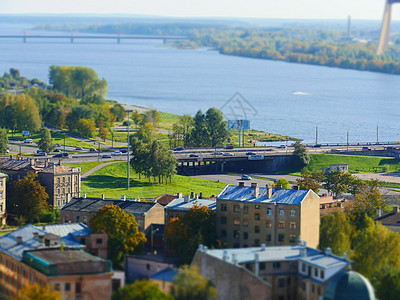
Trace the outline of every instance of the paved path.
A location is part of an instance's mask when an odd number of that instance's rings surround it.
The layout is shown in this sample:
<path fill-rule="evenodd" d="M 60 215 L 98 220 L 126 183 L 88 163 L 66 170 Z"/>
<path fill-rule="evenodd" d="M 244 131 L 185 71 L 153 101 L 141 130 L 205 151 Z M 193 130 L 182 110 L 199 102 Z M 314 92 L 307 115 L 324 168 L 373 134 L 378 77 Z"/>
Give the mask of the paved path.
<path fill-rule="evenodd" d="M 394 173 L 371 173 L 357 174 L 353 174 L 359 178 L 365 180 L 377 179 L 381 181 L 396 183 L 400 183 L 400 173 Z"/>
<path fill-rule="evenodd" d="M 81 180 L 84 180 L 85 179 L 92 174 L 98 170 L 106 166 L 112 164 L 120 162 L 118 161 L 113 161 L 111 162 L 103 163 L 91 169 L 82 175 L 81 176 Z"/>

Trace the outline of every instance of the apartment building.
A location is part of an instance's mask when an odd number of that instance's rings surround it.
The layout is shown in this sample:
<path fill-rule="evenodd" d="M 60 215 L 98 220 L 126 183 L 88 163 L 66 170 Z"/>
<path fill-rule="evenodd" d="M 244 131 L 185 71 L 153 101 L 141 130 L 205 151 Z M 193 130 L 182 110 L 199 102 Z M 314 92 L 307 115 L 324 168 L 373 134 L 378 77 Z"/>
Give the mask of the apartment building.
<path fill-rule="evenodd" d="M 2 173 L 0 173 L 0 227 L 6 224 L 6 181 L 7 175 Z"/>
<path fill-rule="evenodd" d="M 325 290 L 330 281 L 340 273 L 345 272 L 351 267 L 351 262 L 345 257 L 339 257 L 332 254 L 329 248 L 324 252 L 306 246 L 305 242 L 300 241 L 298 245 L 265 247 L 267 246 L 236 249 L 226 249 L 210 250 L 200 245 L 193 259 L 192 264 L 198 267 L 201 274 L 212 281 L 217 289 L 220 300 L 256 300 L 260 299 L 271 300 L 317 300 L 324 296 Z M 330 292 L 336 288 L 331 286 Z"/>
<path fill-rule="evenodd" d="M 311 190 L 287 189 L 273 188 L 268 185 L 264 187 L 260 187 L 255 183 L 251 183 L 251 186 L 245 186 L 244 182 L 239 182 L 238 186 L 227 185 L 217 196 L 217 234 L 220 240 L 225 243 L 230 248 L 237 248 L 259 246 L 264 243 L 268 246 L 279 245 L 295 245 L 299 238 L 306 241 L 308 245 L 316 248 L 319 242 L 320 208 L 320 203 L 319 196 Z"/>
<path fill-rule="evenodd" d="M 32 172 L 38 174 L 38 180 L 45 188 L 49 196 L 49 204 L 55 207 L 59 207 L 65 204 L 73 197 L 80 197 L 81 185 L 81 168 L 75 167 L 63 166 L 61 160 L 57 163 L 52 163 L 49 159 L 39 160 L 31 158 L 32 159 L 6 159 L 0 160 L 0 170 L 7 173 L 11 182 L 19 180 L 25 177 L 27 174 Z"/>

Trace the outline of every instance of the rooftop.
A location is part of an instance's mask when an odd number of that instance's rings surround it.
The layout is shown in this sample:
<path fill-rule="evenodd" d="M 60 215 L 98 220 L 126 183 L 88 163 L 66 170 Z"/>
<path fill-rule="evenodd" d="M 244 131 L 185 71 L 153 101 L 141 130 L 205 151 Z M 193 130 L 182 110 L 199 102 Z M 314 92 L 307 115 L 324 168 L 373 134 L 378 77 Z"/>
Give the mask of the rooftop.
<path fill-rule="evenodd" d="M 163 281 L 170 282 L 172 282 L 174 278 L 177 274 L 178 272 L 176 269 L 168 267 L 168 268 L 162 270 L 150 276 L 151 279 Z"/>
<path fill-rule="evenodd" d="M 3 174 L 5 173 L 0 173 L 0 178 L 3 178 L 9 176 L 5 174 Z"/>
<path fill-rule="evenodd" d="M 86 212 L 93 212 L 95 213 L 100 210 L 103 206 L 110 205 L 114 205 L 118 206 L 126 212 L 135 215 L 143 215 L 149 211 L 153 206 L 161 204 L 147 202 L 143 202 L 115 200 L 104 200 L 100 198 L 73 198 L 67 203 L 61 207 L 61 210 L 73 211 Z"/>
<path fill-rule="evenodd" d="M 67 223 L 63 224 L 54 224 L 42 226 L 35 226 L 36 228 L 41 229 L 47 232 L 47 233 L 51 233 L 61 237 L 61 238 L 66 237 L 70 235 L 77 237 L 82 236 L 87 236 L 91 234 L 91 229 L 86 225 L 82 223 Z"/>
<path fill-rule="evenodd" d="M 374 219 L 375 221 L 379 221 L 384 225 L 396 226 L 400 226 L 400 215 L 399 211 L 397 207 L 395 207 L 393 211 L 393 212 L 383 214 L 383 215 Z"/>
<path fill-rule="evenodd" d="M 193 199 L 187 198 L 187 200 L 184 199 L 186 198 L 181 197 L 180 198 L 176 198 L 167 205 L 165 207 L 166 209 L 171 210 L 187 211 L 195 206 L 195 205 L 200 206 L 205 206 L 211 210 L 216 212 L 216 200 L 201 199 L 191 198 Z"/>
<path fill-rule="evenodd" d="M 315 193 L 311 190 L 280 189 L 272 188 L 272 196 L 268 199 L 267 187 L 259 187 L 259 194 L 255 197 L 254 191 L 255 191 L 254 187 L 246 186 L 236 186 L 228 185 L 217 195 L 217 200 L 227 200 L 244 202 L 265 203 L 274 203 L 290 205 L 300 205 L 309 193 Z"/>
<path fill-rule="evenodd" d="M 95 256 L 90 255 L 87 253 L 78 249 L 66 249 L 62 252 L 58 247 L 53 249 L 44 249 L 29 251 L 32 255 L 50 264 L 59 263 L 68 263 L 91 262 L 95 262 L 101 260 L 101 259 Z"/>
<path fill-rule="evenodd" d="M 0 159 L 0 170 L 21 171 L 33 171 L 45 173 L 57 174 L 75 172 L 81 172 L 80 168 L 67 166 L 62 165 L 35 159 L 11 159 Z"/>

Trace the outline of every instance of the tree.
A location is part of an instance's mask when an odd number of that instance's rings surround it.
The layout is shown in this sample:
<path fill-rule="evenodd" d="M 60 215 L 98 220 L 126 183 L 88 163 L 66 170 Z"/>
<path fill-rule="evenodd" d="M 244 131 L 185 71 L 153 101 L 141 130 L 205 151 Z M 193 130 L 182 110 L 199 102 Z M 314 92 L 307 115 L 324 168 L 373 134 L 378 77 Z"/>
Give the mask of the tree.
<path fill-rule="evenodd" d="M 337 196 L 343 193 L 349 192 L 352 188 L 354 185 L 355 181 L 355 177 L 350 174 L 351 173 L 340 171 L 332 171 L 327 174 L 326 174 L 324 182 L 323 187 L 329 191 L 332 191 L 335 196 Z"/>
<path fill-rule="evenodd" d="M 9 211 L 18 216 L 22 216 L 26 219 L 31 222 L 40 220 L 39 219 L 42 211 L 48 209 L 49 205 L 47 201 L 49 197 L 44 188 L 37 179 L 38 175 L 34 173 L 29 173 L 27 176 L 13 183 L 12 197 L 7 203 Z"/>
<path fill-rule="evenodd" d="M 110 112 L 115 116 L 116 120 L 116 121 L 121 122 L 123 121 L 126 115 L 124 107 L 121 104 L 117 103 L 110 109 Z"/>
<path fill-rule="evenodd" d="M 90 138 L 93 137 L 96 130 L 96 126 L 94 121 L 89 119 L 79 119 L 77 123 L 78 126 L 75 132 L 84 137 Z"/>
<path fill-rule="evenodd" d="M 62 299 L 62 295 L 60 291 L 58 291 L 54 290 L 50 284 L 42 285 L 38 284 L 40 283 L 36 283 L 32 285 L 26 285 L 18 292 L 16 296 L 13 297 L 12 300 L 60 300 Z"/>
<path fill-rule="evenodd" d="M 173 300 L 172 296 L 167 295 L 161 290 L 157 284 L 144 279 L 137 281 L 132 284 L 125 285 L 125 286 L 112 295 L 112 300 L 129 300 L 133 299 L 138 300 Z"/>
<path fill-rule="evenodd" d="M 136 127 L 142 122 L 143 118 L 143 116 L 136 110 L 135 110 L 132 115 L 131 118 Z"/>
<path fill-rule="evenodd" d="M 103 127 L 102 126 L 99 130 L 99 137 L 104 140 L 104 143 L 107 137 L 108 133 L 108 132 L 107 128 Z"/>
<path fill-rule="evenodd" d="M 7 130 L 3 128 L 0 128 L 0 154 L 5 154 L 7 149 L 8 149 L 8 141 Z"/>
<path fill-rule="evenodd" d="M 181 260 L 186 263 L 189 263 L 197 249 L 199 244 L 203 244 L 210 247 L 216 245 L 215 220 L 215 213 L 206 207 L 204 206 L 195 206 L 190 209 L 185 215 L 179 218 L 172 218 L 165 228 L 164 234 L 166 242 L 171 249 L 175 251 L 176 254 L 180 256 Z"/>
<path fill-rule="evenodd" d="M 349 253 L 351 246 L 351 241 L 354 228 L 349 219 L 346 213 L 342 212 L 335 213 L 328 213 L 321 216 L 319 248 L 323 250 L 329 247 L 331 248 L 333 253 L 337 255 L 342 256 L 345 252 Z"/>
<path fill-rule="evenodd" d="M 398 300 L 400 293 L 400 268 L 395 268 L 390 266 L 386 266 L 383 270 L 381 270 L 374 275 L 372 279 L 373 286 L 376 290 L 377 299 L 394 300 Z"/>
<path fill-rule="evenodd" d="M 278 185 L 281 185 L 283 189 L 290 189 L 290 184 L 288 180 L 285 178 L 283 177 L 279 179 L 274 185 L 275 189 Z"/>
<path fill-rule="evenodd" d="M 142 124 L 148 123 L 152 123 L 154 127 L 159 124 L 161 120 L 160 113 L 156 110 L 153 109 L 153 110 L 146 111 L 143 116 L 142 122 L 144 123 Z M 134 114 L 133 113 L 132 118 L 136 118 L 136 114 Z M 137 124 L 136 121 L 138 119 L 134 120 L 135 124 Z"/>
<path fill-rule="evenodd" d="M 316 193 L 318 194 L 320 187 L 321 181 L 322 183 L 324 179 L 324 175 L 323 172 L 319 172 L 315 170 L 311 172 L 304 168 L 304 169 L 301 170 L 301 178 L 297 178 L 296 181 L 300 188 L 300 189 L 305 190 L 311 189 Z"/>
<path fill-rule="evenodd" d="M 197 266 L 190 267 L 186 265 L 180 268 L 178 273 L 173 280 L 173 285 L 171 288 L 171 294 L 175 300 L 217 300 L 217 291 L 213 285 L 211 281 L 205 278 L 199 274 Z"/>
<path fill-rule="evenodd" d="M 90 227 L 94 233 L 106 233 L 108 237 L 108 247 L 110 250 L 110 256 L 112 261 L 115 266 L 119 266 L 123 261 L 124 255 L 141 251 L 143 245 L 146 241 L 145 235 L 138 230 L 138 224 L 132 214 L 126 212 L 118 206 L 112 205 L 106 205 L 99 210 L 96 215 L 90 219 Z"/>
<path fill-rule="evenodd" d="M 47 153 L 48 153 L 52 152 L 55 148 L 54 141 L 51 137 L 51 135 L 50 130 L 46 128 L 42 128 L 41 138 L 39 142 L 38 143 L 39 149 Z"/>
<path fill-rule="evenodd" d="M 310 157 L 305 146 L 299 141 L 296 141 L 294 145 L 294 150 L 292 156 L 292 161 L 293 167 L 298 168 L 302 168 L 310 163 Z"/>

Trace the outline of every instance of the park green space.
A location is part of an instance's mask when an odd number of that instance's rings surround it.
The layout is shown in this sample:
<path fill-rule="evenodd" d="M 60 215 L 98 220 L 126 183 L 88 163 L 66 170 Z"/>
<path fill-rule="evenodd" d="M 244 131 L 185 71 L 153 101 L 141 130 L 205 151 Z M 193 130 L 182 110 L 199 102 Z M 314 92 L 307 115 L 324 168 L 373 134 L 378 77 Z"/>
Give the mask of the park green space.
<path fill-rule="evenodd" d="M 132 169 L 130 170 L 131 178 L 129 192 L 126 188 L 127 184 L 127 167 L 125 162 L 121 162 L 106 166 L 95 172 L 84 180 L 81 187 L 82 193 L 90 197 L 100 197 L 103 193 L 106 199 L 120 199 L 121 195 L 125 195 L 127 199 L 132 198 L 151 199 L 165 193 L 169 193 L 174 194 L 180 192 L 187 194 L 191 192 L 199 193 L 202 192 L 205 198 L 212 195 L 216 195 L 223 189 L 226 184 L 224 183 L 208 180 L 197 179 L 197 178 L 175 175 L 170 183 L 166 184 L 160 184 L 143 177 L 139 178 L 138 174 L 135 174 Z"/>
<path fill-rule="evenodd" d="M 81 174 L 83 174 L 97 166 L 102 164 L 105 162 L 103 161 L 99 162 L 85 162 L 81 163 L 65 164 L 67 166 L 76 167 L 80 167 L 81 169 Z M 109 162 L 111 161 L 107 161 L 107 163 Z"/>

